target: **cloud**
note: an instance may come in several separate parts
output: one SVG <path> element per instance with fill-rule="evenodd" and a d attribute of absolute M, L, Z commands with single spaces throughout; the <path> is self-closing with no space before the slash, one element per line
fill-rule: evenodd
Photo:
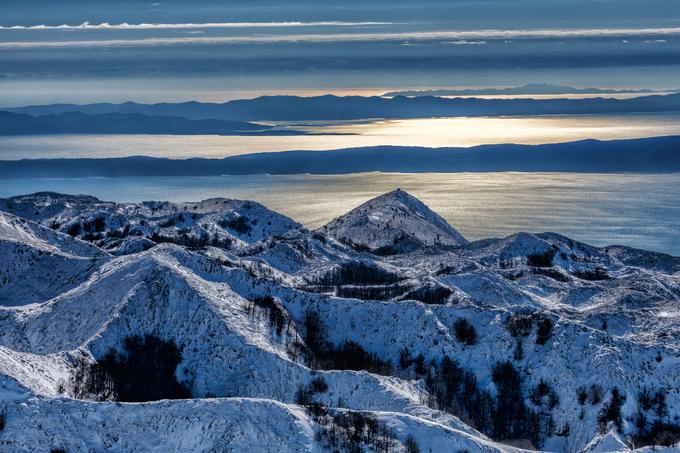
<path fill-rule="evenodd" d="M 381 25 L 392 25 L 395 23 L 387 22 L 357 22 L 335 21 L 315 21 L 311 22 L 291 21 L 284 22 L 220 22 L 198 23 L 147 23 L 131 24 L 127 23 L 113 24 L 105 22 L 97 24 L 93 24 L 89 22 L 84 22 L 78 25 L 70 25 L 66 24 L 58 25 L 32 25 L 28 26 L 22 25 L 4 26 L 0 26 L 0 30 L 135 30 L 176 29 L 225 28 L 241 28 L 264 27 L 282 28 L 295 27 L 330 26 L 358 26 Z"/>
<path fill-rule="evenodd" d="M 178 45 L 242 44 L 275 43 L 318 42 L 402 41 L 483 41 L 495 39 L 505 40 L 510 39 L 567 39 L 571 38 L 634 37 L 659 37 L 680 36 L 680 27 L 674 28 L 619 29 L 554 29 L 532 30 L 491 30 L 374 33 L 297 34 L 283 35 L 220 36 L 212 37 L 163 37 L 135 39 L 61 41 L 22 41 L 0 42 L 0 48 L 57 48 L 100 47 L 147 47 Z"/>
<path fill-rule="evenodd" d="M 458 40 L 454 41 L 442 41 L 442 44 L 459 45 L 483 45 L 488 43 L 485 41 L 479 41 L 461 40 Z"/>

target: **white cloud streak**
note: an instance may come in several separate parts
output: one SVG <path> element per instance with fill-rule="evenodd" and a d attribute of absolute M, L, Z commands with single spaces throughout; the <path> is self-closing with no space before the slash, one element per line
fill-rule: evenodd
<path fill-rule="evenodd" d="M 478 41 L 462 40 L 459 40 L 455 41 L 442 41 L 442 44 L 461 45 L 484 45 L 488 43 L 485 41 Z"/>
<path fill-rule="evenodd" d="M 327 21 L 306 22 L 296 21 L 287 21 L 285 22 L 222 22 L 200 23 L 147 23 L 131 24 L 127 23 L 111 24 L 106 22 L 95 24 L 87 22 L 77 25 L 70 25 L 66 24 L 58 25 L 36 25 L 26 26 L 22 25 L 4 26 L 0 26 L 0 30 L 144 30 L 167 29 L 194 29 L 225 28 L 261 28 L 265 27 L 278 28 L 306 27 L 319 26 L 360 26 L 383 25 L 392 25 L 392 22 L 361 22 Z"/>
<path fill-rule="evenodd" d="M 665 37 L 680 36 L 680 28 L 648 28 L 644 29 L 554 29 L 532 30 L 491 30 L 375 33 L 309 34 L 233 36 L 215 37 L 165 37 L 134 39 L 63 41 L 22 41 L 0 42 L 0 48 L 61 48 L 114 47 L 144 47 L 184 45 L 249 44 L 323 42 L 330 42 L 413 41 L 441 40 L 445 41 L 458 40 L 483 41 L 495 39 L 559 39 L 613 37 L 629 38 L 640 37 Z"/>

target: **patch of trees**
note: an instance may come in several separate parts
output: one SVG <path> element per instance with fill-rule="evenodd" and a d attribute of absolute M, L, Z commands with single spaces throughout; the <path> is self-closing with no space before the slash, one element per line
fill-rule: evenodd
<path fill-rule="evenodd" d="M 492 370 L 492 378 L 497 390 L 496 400 L 492 420 L 492 428 L 493 438 L 500 441 L 509 440 L 528 440 L 536 447 L 540 448 L 543 442 L 545 434 L 549 435 L 553 433 L 543 433 L 541 427 L 546 424 L 542 419 L 542 414 L 536 412 L 527 407 L 524 401 L 523 386 L 523 378 L 509 360 L 495 364 Z"/>
<path fill-rule="evenodd" d="M 413 366 L 415 371 L 416 375 L 420 376 L 424 376 L 428 373 L 429 369 L 426 363 L 424 355 L 421 353 L 414 358 L 406 347 L 399 351 L 399 369 L 405 370 Z"/>
<path fill-rule="evenodd" d="M 323 275 L 310 281 L 307 290 L 317 292 L 334 292 L 337 296 L 345 298 L 355 298 L 363 300 L 387 300 L 399 296 L 412 289 L 412 286 L 404 282 L 402 278 L 396 274 L 386 270 L 372 262 L 362 261 L 347 261 L 332 268 Z M 428 295 L 423 293 L 422 298 L 431 297 L 436 298 L 438 294 Z"/>
<path fill-rule="evenodd" d="M 622 432 L 622 419 L 621 408 L 625 400 L 625 396 L 619 391 L 617 387 L 611 389 L 609 401 L 603 406 L 598 415 L 597 420 L 600 433 L 606 433 L 609 428 L 610 423 L 614 425 L 618 432 Z"/>
<path fill-rule="evenodd" d="M 238 216 L 231 218 L 222 219 L 217 223 L 223 228 L 227 228 L 232 230 L 241 234 L 250 234 L 252 228 L 246 216 Z"/>
<path fill-rule="evenodd" d="M 92 241 L 101 239 L 102 235 L 98 233 L 104 232 L 106 228 L 106 220 L 102 217 L 97 217 L 88 222 L 78 222 L 73 224 L 67 228 L 66 233 L 73 237 L 75 237 L 84 232 L 85 234 L 83 238 L 85 240 Z"/>
<path fill-rule="evenodd" d="M 436 284 L 425 284 L 402 295 L 400 299 L 411 300 L 416 300 L 429 305 L 437 305 L 446 304 L 450 295 L 453 293 L 452 290 L 444 286 Z"/>
<path fill-rule="evenodd" d="M 363 300 L 377 300 L 386 301 L 402 294 L 411 287 L 408 285 L 395 284 L 393 285 L 367 286 L 342 286 L 334 287 L 333 290 L 338 297 L 347 298 L 353 298 Z M 328 290 L 328 287 L 322 289 Z"/>
<path fill-rule="evenodd" d="M 363 453 L 366 449 L 380 453 L 396 452 L 401 445 L 396 439 L 396 435 L 373 415 L 368 413 L 349 410 L 341 411 L 330 409 L 318 403 L 314 403 L 305 406 L 308 412 L 319 428 L 315 437 L 318 442 L 330 451 L 341 451 L 351 453 Z"/>
<path fill-rule="evenodd" d="M 88 222 L 83 223 L 83 230 L 87 233 L 100 233 L 105 231 L 106 227 L 106 222 L 104 217 L 96 217 Z"/>
<path fill-rule="evenodd" d="M 637 448 L 644 446 L 654 446 L 659 445 L 669 447 L 680 442 L 680 425 L 674 424 L 668 421 L 668 410 L 666 400 L 666 389 L 659 389 L 654 392 L 645 387 L 638 394 L 638 411 L 633 419 L 636 431 L 632 439 L 632 447 Z"/>
<path fill-rule="evenodd" d="M 331 286 L 346 285 L 381 285 L 397 283 L 402 280 L 399 276 L 380 267 L 375 264 L 362 261 L 349 261 L 336 266 L 323 276 L 318 279 L 315 283 L 321 285 Z"/>
<path fill-rule="evenodd" d="M 494 400 L 490 393 L 479 389 L 476 377 L 473 373 L 462 368 L 457 361 L 448 357 L 444 357 L 441 362 L 430 367 L 425 382 L 430 396 L 429 405 L 452 413 L 487 435 L 492 433 L 492 418 L 494 411 Z"/>
<path fill-rule="evenodd" d="M 539 411 L 534 411 L 525 404 L 523 378 L 510 362 L 500 362 L 493 366 L 492 379 L 497 391 L 495 396 L 479 388 L 476 377 L 473 373 L 462 368 L 457 361 L 446 357 L 439 363 L 431 366 L 426 381 L 431 400 L 429 402 L 436 407 L 447 411 L 457 416 L 478 430 L 498 441 L 527 441 L 536 447 L 540 447 L 546 437 L 552 435 L 554 431 L 551 412 L 558 404 L 556 397 L 551 399 L 550 395 L 555 393 L 547 386 L 538 386 L 531 392 L 540 404 Z M 543 399 L 547 402 L 543 408 Z"/>
<path fill-rule="evenodd" d="M 101 232 L 105 231 L 106 227 L 105 219 L 102 217 L 97 217 L 91 222 L 85 225 L 84 226 L 85 231 L 90 231 L 87 229 L 92 228 L 93 232 Z"/>
<path fill-rule="evenodd" d="M 373 415 L 362 412 L 345 410 L 341 412 L 333 412 L 327 411 L 323 414 L 319 414 L 315 417 L 315 421 L 322 428 L 317 434 L 317 440 L 328 447 L 349 453 L 364 453 L 364 446 L 378 453 L 396 452 L 400 444 L 396 439 L 396 435 Z"/>
<path fill-rule="evenodd" d="M 542 268 L 553 267 L 552 261 L 557 251 L 556 247 L 552 246 L 552 247 L 544 252 L 539 252 L 527 255 L 526 260 L 528 266 Z"/>
<path fill-rule="evenodd" d="M 246 307 L 246 310 L 249 314 L 254 315 L 257 308 L 264 310 L 268 315 L 270 326 L 276 330 L 277 335 L 281 335 L 284 329 L 288 327 L 290 323 L 290 319 L 284 307 L 279 303 L 269 294 L 262 296 L 253 298 Z"/>
<path fill-rule="evenodd" d="M 532 330 L 534 325 L 536 326 L 536 343 L 543 346 L 553 335 L 553 321 L 541 313 L 534 313 L 532 314 L 511 314 L 506 321 L 506 328 L 510 334 L 516 341 L 513 356 L 514 360 L 522 360 L 524 356 L 523 345 L 524 338 L 528 337 Z"/>
<path fill-rule="evenodd" d="M 448 357 L 443 358 L 439 363 L 427 363 L 422 353 L 413 358 L 406 348 L 399 353 L 399 368 L 404 369 L 413 367 L 417 376 L 424 376 L 429 396 L 428 403 L 433 407 L 447 411 L 461 418 L 475 428 L 496 440 L 528 443 L 540 449 L 544 439 L 555 434 L 555 429 L 552 412 L 559 404 L 559 397 L 546 381 L 541 381 L 527 392 L 521 375 L 509 361 L 495 364 L 492 371 L 492 380 L 496 388 L 495 395 L 479 388 L 475 374 L 462 368 L 458 362 Z M 391 364 L 374 354 L 366 352 L 360 345 L 348 341 L 335 348 L 327 341 L 326 329 L 317 311 L 308 311 L 303 320 L 305 343 L 311 352 L 313 367 L 320 369 L 341 369 L 366 370 L 375 373 L 388 375 L 392 373 Z M 534 321 L 530 318 L 519 321 L 512 327 L 520 336 L 523 331 L 531 330 Z M 308 386 L 299 391 L 298 400 L 312 405 L 314 390 Z M 569 427 L 562 427 L 560 433 L 568 433 Z M 460 329 L 467 332 L 465 338 L 470 338 L 469 329 Z M 536 408 L 528 407 L 527 398 Z"/>
<path fill-rule="evenodd" d="M 392 371 L 392 367 L 390 362 L 380 359 L 376 354 L 367 352 L 358 344 L 352 341 L 346 341 L 335 347 L 328 347 L 315 354 L 314 361 L 315 367 L 322 369 L 355 370 L 365 370 L 373 373 L 385 375 L 390 375 Z"/>
<path fill-rule="evenodd" d="M 541 379 L 537 385 L 530 391 L 530 399 L 535 406 L 546 406 L 551 410 L 555 408 L 559 405 L 559 398 L 556 393 L 547 382 Z"/>
<path fill-rule="evenodd" d="M 611 279 L 611 277 L 604 268 L 598 267 L 594 269 L 582 269 L 571 271 L 572 275 L 584 280 L 593 281 L 598 281 L 607 280 Z"/>
<path fill-rule="evenodd" d="M 645 426 L 643 429 L 639 429 L 633 438 L 633 443 L 635 448 L 639 448 L 645 446 L 654 446 L 658 445 L 666 447 L 670 447 L 675 445 L 680 442 L 680 425 L 662 422 L 663 421 L 656 420 L 647 425 L 645 422 Z"/>
<path fill-rule="evenodd" d="M 538 384 L 531 389 L 529 393 L 529 399 L 539 413 L 539 429 L 543 438 L 550 436 L 555 433 L 555 427 L 554 420 L 552 416 L 552 411 L 559 406 L 559 398 L 556 393 L 547 382 L 541 379 Z M 563 437 L 565 432 L 570 429 L 568 425 L 565 425 L 560 432 Z"/>
<path fill-rule="evenodd" d="M 553 331 L 553 323 L 551 319 L 546 317 L 541 317 L 536 320 L 536 344 L 543 345 L 551 338 Z"/>
<path fill-rule="evenodd" d="M 232 245 L 232 241 L 229 237 L 219 238 L 216 234 L 211 238 L 206 232 L 200 236 L 188 235 L 187 233 L 183 233 L 177 236 L 167 236 L 154 232 L 149 239 L 156 243 L 170 243 L 192 248 L 200 248 L 210 246 L 229 249 Z"/>
<path fill-rule="evenodd" d="M 76 369 L 74 376 L 74 395 L 78 398 L 94 397 L 101 400 L 111 400 L 127 402 L 140 402 L 164 399 L 183 399 L 191 396 L 187 386 L 177 380 L 176 369 L 182 359 L 181 352 L 173 341 L 165 341 L 152 335 L 125 337 L 122 352 L 111 348 L 101 360 L 89 364 L 82 361 Z"/>
<path fill-rule="evenodd" d="M 585 406 L 586 402 L 590 403 L 592 406 L 599 404 L 602 400 L 604 396 L 604 390 L 601 385 L 597 384 L 591 384 L 589 387 L 583 386 L 578 387 L 576 391 L 577 401 L 581 407 L 579 415 L 579 419 L 583 419 L 585 415 Z"/>
<path fill-rule="evenodd" d="M 409 434 L 405 440 L 404 445 L 405 449 L 407 453 L 420 453 L 420 449 L 417 443 L 417 442 L 413 436 Z"/>
<path fill-rule="evenodd" d="M 600 403 L 604 395 L 604 391 L 602 387 L 598 384 L 591 384 L 589 387 L 581 386 L 577 389 L 576 393 L 578 403 L 581 407 L 579 417 L 579 419 L 583 419 L 585 414 L 585 405 L 587 401 L 592 405 L 596 405 Z"/>
<path fill-rule="evenodd" d="M 325 393 L 328 389 L 328 385 L 322 377 L 316 376 L 305 386 L 301 386 L 297 389 L 295 397 L 296 403 L 300 405 L 307 406 L 318 404 L 314 400 L 314 396 L 321 393 Z"/>
<path fill-rule="evenodd" d="M 464 318 L 458 318 L 454 323 L 453 327 L 456 339 L 461 343 L 467 346 L 471 346 L 477 343 L 477 335 L 476 330 L 472 324 Z"/>
<path fill-rule="evenodd" d="M 0 411 L 0 432 L 3 431 L 6 425 L 6 413 L 4 409 Z"/>
<path fill-rule="evenodd" d="M 362 453 L 366 445 L 371 451 L 387 453 L 395 451 L 400 444 L 396 440 L 394 433 L 381 423 L 371 414 L 348 410 L 340 411 L 329 409 L 323 404 L 315 400 L 316 395 L 326 392 L 328 388 L 327 384 L 320 376 L 316 376 L 307 385 L 299 387 L 296 393 L 296 402 L 305 408 L 319 428 L 316 434 L 316 440 L 329 450 Z"/>
<path fill-rule="evenodd" d="M 313 368 L 325 370 L 363 370 L 382 375 L 392 375 L 392 366 L 390 362 L 382 359 L 376 354 L 368 352 L 355 342 L 351 341 L 346 341 L 337 346 L 333 345 L 327 338 L 327 329 L 321 320 L 317 311 L 309 311 L 304 315 L 303 322 L 305 335 L 304 340 L 311 353 L 310 361 Z"/>
<path fill-rule="evenodd" d="M 666 415 L 667 408 L 666 407 L 666 393 L 660 389 L 655 392 L 651 392 L 647 387 L 643 387 L 638 394 L 638 404 L 641 409 L 646 412 L 652 410 L 655 412 L 658 417 L 662 417 Z"/>
<path fill-rule="evenodd" d="M 73 237 L 75 237 L 80 233 L 81 229 L 81 224 L 79 223 L 75 223 L 68 227 L 66 231 L 67 234 Z"/>
<path fill-rule="evenodd" d="M 178 223 L 177 222 L 175 218 L 170 217 L 165 220 L 159 223 L 160 228 L 169 228 L 174 226 Z M 182 215 L 182 217 L 182 222 L 184 219 Z"/>

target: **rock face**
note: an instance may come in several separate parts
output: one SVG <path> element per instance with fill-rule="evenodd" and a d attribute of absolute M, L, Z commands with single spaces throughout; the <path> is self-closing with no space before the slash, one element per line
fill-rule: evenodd
<path fill-rule="evenodd" d="M 411 451 L 414 444 L 422 451 L 515 452 L 529 447 L 558 452 L 617 451 L 633 446 L 678 442 L 680 408 L 680 276 L 677 257 L 618 246 L 596 248 L 553 233 L 515 235 L 470 243 L 420 201 L 399 189 L 372 200 L 314 232 L 254 202 L 218 199 L 182 204 L 164 203 L 114 204 L 91 197 L 41 193 L 0 201 L 0 451 L 64 449 L 68 451 L 224 451 Z"/>

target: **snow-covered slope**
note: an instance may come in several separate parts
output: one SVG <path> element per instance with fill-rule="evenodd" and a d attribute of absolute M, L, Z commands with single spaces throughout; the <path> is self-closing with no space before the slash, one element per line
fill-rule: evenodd
<path fill-rule="evenodd" d="M 404 451 L 415 443 L 421 451 L 509 452 L 536 446 L 549 451 L 618 451 L 630 444 L 640 445 L 639 415 L 672 431 L 680 416 L 680 283 L 677 258 L 618 246 L 596 248 L 553 233 L 515 235 L 469 243 L 422 203 L 401 190 L 378 197 L 313 233 L 255 203 L 218 199 L 192 204 L 149 203 L 122 206 L 83 196 L 39 194 L 2 201 L 2 207 L 31 220 L 0 212 L 0 273 L 0 391 L 0 451 L 40 451 L 63 447 L 67 451 L 321 451 L 350 449 Z M 193 398 L 139 403 L 114 403 L 123 393 L 107 392 L 92 382 L 111 357 L 132 357 L 127 345 L 136 336 L 155 338 L 179 351 L 173 379 Z M 505 392 L 498 369 L 507 362 L 505 377 L 517 375 L 516 393 L 507 409 L 535 413 L 539 429 L 531 434 L 503 435 L 492 422 Z M 170 219 L 194 232 L 219 229 L 232 242 L 182 242 L 176 226 L 165 226 Z M 126 237 L 60 233 L 103 217 L 103 232 L 129 230 Z M 598 425 L 598 419 L 612 401 L 614 388 L 620 393 L 621 422 Z M 464 390 L 447 387 L 457 376 L 465 382 Z M 161 231 L 174 240 L 158 240 Z M 144 246 L 130 247 L 130 237 Z M 474 407 L 488 407 L 479 415 Z"/>
<path fill-rule="evenodd" d="M 78 238 L 88 240 L 115 254 L 135 253 L 152 247 L 155 243 L 172 242 L 193 247 L 209 245 L 235 249 L 268 237 L 280 235 L 288 231 L 301 228 L 299 224 L 284 216 L 269 210 L 256 202 L 226 199 L 210 199 L 195 203 L 146 202 L 139 204 L 119 204 L 101 201 L 94 197 L 81 195 L 65 195 L 48 192 L 42 192 L 29 195 L 0 199 L 0 211 L 9 212 Z"/>
<path fill-rule="evenodd" d="M 108 254 L 95 246 L 18 217 L 0 211 L 0 276 L 0 305 L 22 305 L 47 300 L 83 282 L 94 269 L 109 258 Z"/>
<path fill-rule="evenodd" d="M 333 238 L 351 245 L 384 254 L 390 254 L 417 249 L 424 246 L 439 245 L 459 246 L 468 242 L 440 216 L 433 212 L 419 200 L 402 190 L 397 189 L 371 200 L 324 226 L 321 231 Z"/>

